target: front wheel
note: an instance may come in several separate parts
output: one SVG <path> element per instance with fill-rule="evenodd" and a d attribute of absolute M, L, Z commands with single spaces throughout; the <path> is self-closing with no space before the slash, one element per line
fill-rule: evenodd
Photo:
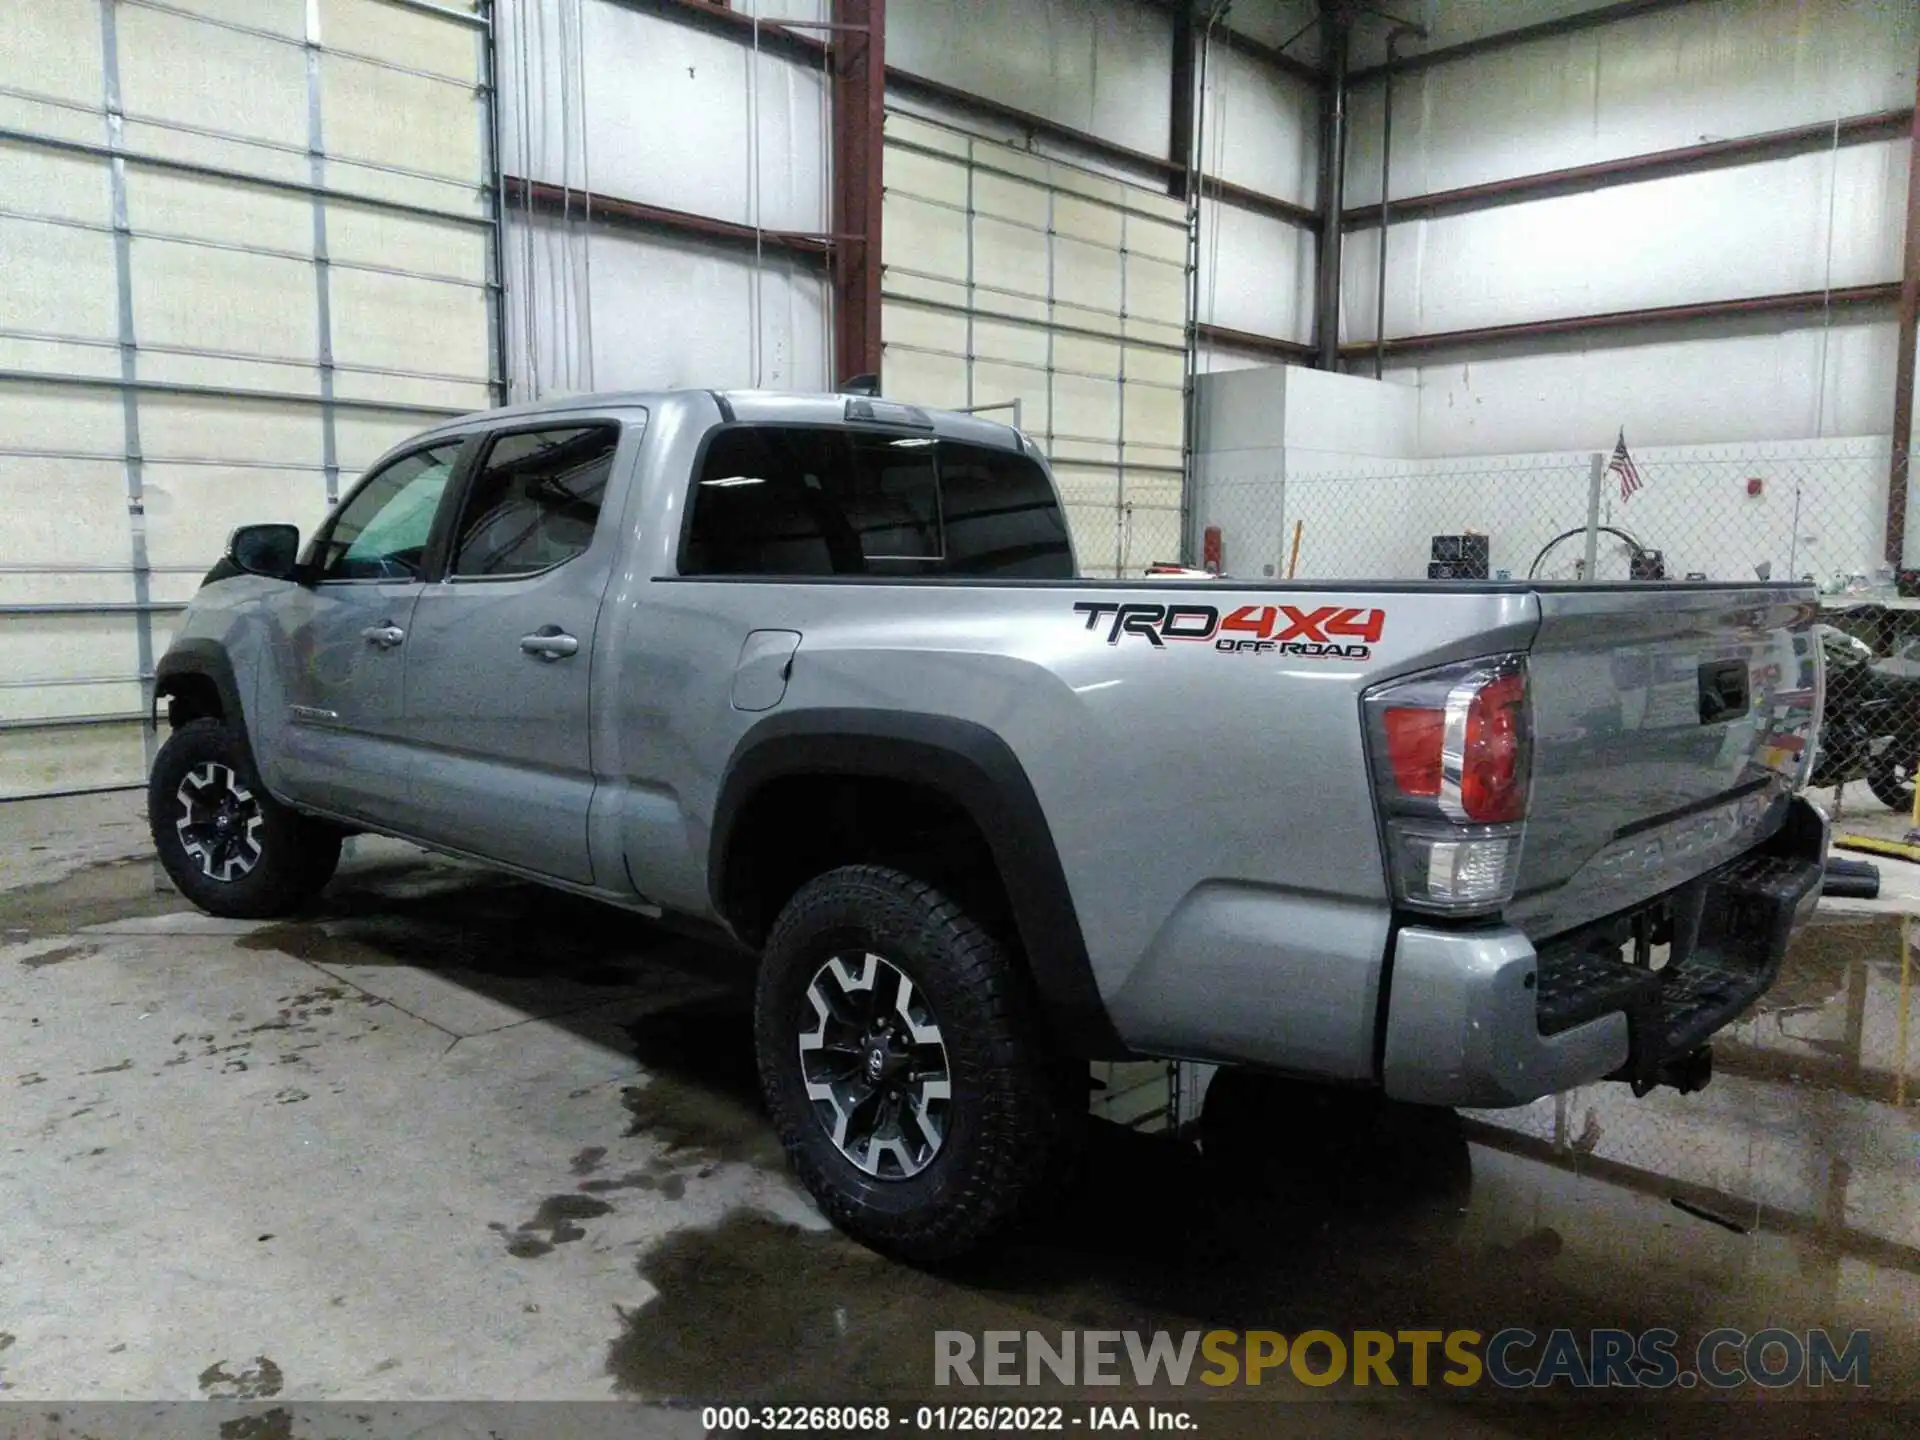
<path fill-rule="evenodd" d="M 295 910 L 328 883 L 338 863 L 342 837 L 337 830 L 285 808 L 268 795 L 239 736 L 218 718 L 202 718 L 176 729 L 159 751 L 148 785 L 148 810 L 151 833 L 160 861 L 177 888 L 200 909 L 219 916 L 252 919 L 277 917 Z"/>
<path fill-rule="evenodd" d="M 754 1006 L 758 1064 L 768 1107 L 795 1171 L 832 1222 L 877 1250 L 923 1265 L 951 1261 L 998 1238 L 1031 1211 L 1077 1116 L 1024 975 L 1005 946 L 939 890 L 896 870 L 853 865 L 819 876 L 794 895 L 774 926 L 761 963 Z"/>

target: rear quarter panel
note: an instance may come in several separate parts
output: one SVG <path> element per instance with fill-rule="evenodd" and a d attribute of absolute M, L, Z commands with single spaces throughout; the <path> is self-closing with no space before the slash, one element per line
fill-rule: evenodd
<path fill-rule="evenodd" d="M 1125 1037 L 1140 1047 L 1205 1056 L 1197 1000 L 1217 1032 L 1222 996 L 1192 994 L 1193 983 L 1234 971 L 1249 944 L 1271 963 L 1263 973 L 1275 1014 L 1291 1005 L 1315 1038 L 1295 1060 L 1332 1073 L 1366 1073 L 1389 910 L 1359 721 L 1360 691 L 1384 676 L 1472 655 L 1525 647 L 1536 617 L 1529 595 L 1250 590 L 1227 583 L 1008 583 L 679 580 L 663 576 L 638 583 L 610 664 L 607 725 L 596 752 L 616 757 L 604 833 L 626 851 L 638 887 L 666 907 L 710 914 L 705 868 L 714 809 L 730 756 L 760 715 L 731 708 L 732 673 L 745 638 L 758 627 L 802 632 L 780 713 L 849 706 L 962 718 L 996 732 L 1018 755 L 1050 824 L 1099 987 Z M 1215 639 L 1153 641 L 1143 630 L 1115 630 L 1117 605 L 1182 606 L 1188 629 L 1248 606 L 1318 610 L 1380 611 L 1380 634 L 1364 658 L 1311 658 L 1220 650 Z M 1245 928 L 1249 895 L 1268 901 L 1257 937 L 1218 934 Z M 1256 1037 L 1223 1035 L 1220 1051 L 1252 1059 Z M 1193 948 L 1216 948 L 1214 971 Z"/>

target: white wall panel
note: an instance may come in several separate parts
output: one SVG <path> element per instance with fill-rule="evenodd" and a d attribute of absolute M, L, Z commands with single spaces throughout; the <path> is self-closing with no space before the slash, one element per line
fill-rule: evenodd
<path fill-rule="evenodd" d="M 1434 67 L 1396 81 L 1392 184 L 1395 196 L 1413 195 L 1912 105 L 1920 42 L 1920 5 L 1829 0 L 1702 0 L 1696 3 Z M 1347 192 L 1350 205 L 1378 203 L 1381 86 L 1376 81 L 1354 91 Z M 1578 6 L 1484 0 L 1456 7 L 1451 1 L 1428 9 L 1438 18 L 1463 20 L 1462 32 L 1482 26 L 1507 29 Z"/>
<path fill-rule="evenodd" d="M 1418 367 L 1389 365 L 1388 378 L 1420 387 L 1420 454 L 1432 456 L 1498 453 L 1581 444 L 1603 447 L 1622 425 L 1636 445 L 1694 444 L 1884 434 L 1890 432 L 1894 327 L 1890 319 L 1863 324 L 1850 316 L 1827 327 L 1803 320 L 1770 332 L 1707 336 L 1617 336 L 1565 351 L 1440 360 Z"/>
<path fill-rule="evenodd" d="M 1898 277 L 1907 170 L 1907 142 L 1887 142 L 1395 225 L 1390 241 L 1386 332 L 1391 336 L 1755 295 L 1810 291 L 1889 281 Z M 1377 231 L 1350 236 L 1345 271 L 1346 339 L 1372 337 Z"/>
<path fill-rule="evenodd" d="M 1272 338 L 1304 341 L 1311 338 L 1315 253 L 1314 239 L 1295 225 L 1239 208 L 1208 201 L 1202 206 L 1199 266 L 1199 320 L 1206 323 Z"/>
<path fill-rule="evenodd" d="M 31 3 L 0 4 L 0 85 L 42 96 L 89 105 L 99 104 L 102 30 L 97 0 L 35 0 Z"/>
<path fill-rule="evenodd" d="M 158 10 L 123 4 L 117 16 L 122 101 L 130 114 L 217 130 L 303 148 L 307 142 L 306 60 L 299 46 Z"/>
<path fill-rule="evenodd" d="M 758 57 L 739 39 L 674 23 L 606 0 L 582 0 L 584 50 L 567 43 L 560 24 L 566 8 L 552 0 L 509 0 L 499 11 L 503 154 L 507 172 L 719 219 L 773 229 L 818 232 L 827 228 L 826 159 L 829 117 L 826 82 L 818 70 L 763 51 Z"/>
<path fill-rule="evenodd" d="M 817 266 L 769 254 L 757 267 L 751 251 L 726 251 L 682 240 L 596 224 L 592 237 L 592 386 L 598 389 L 732 387 L 819 390 L 827 388 L 828 306 L 824 276 Z M 527 306 L 509 305 L 508 343 L 515 365 L 538 369 L 541 393 L 556 394 L 588 388 L 580 320 L 584 304 L 578 288 L 568 294 L 564 256 L 570 238 L 578 261 L 583 246 L 582 235 L 563 236 L 558 218 L 512 216 L 509 251 L 519 275 L 531 241 L 534 355 L 527 358 Z M 531 382 L 528 370 L 516 382 Z"/>
<path fill-rule="evenodd" d="M 887 56 L 890 66 L 1029 112 L 1147 154 L 1165 155 L 1170 125 L 1172 21 L 1165 10 L 1128 0 L 891 0 L 887 9 Z"/>
<path fill-rule="evenodd" d="M 1205 171 L 1211 176 L 1310 208 L 1317 202 L 1318 96 L 1307 83 L 1216 42 L 1208 58 L 1204 133 Z"/>

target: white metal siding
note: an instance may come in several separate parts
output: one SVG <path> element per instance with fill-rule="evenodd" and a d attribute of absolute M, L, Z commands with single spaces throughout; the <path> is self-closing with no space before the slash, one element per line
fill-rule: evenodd
<path fill-rule="evenodd" d="M 505 0 L 498 8 L 503 159 L 507 173 L 572 192 L 565 217 L 510 204 L 507 237 L 508 363 L 515 401 L 593 389 L 692 387 L 826 388 L 829 382 L 830 306 L 823 262 L 644 227 L 590 213 L 586 191 L 765 231 L 817 234 L 828 229 L 829 85 L 822 68 L 753 47 L 750 35 L 715 34 L 611 0 Z M 765 17 L 815 18 L 819 5 L 793 0 L 763 7 Z"/>
<path fill-rule="evenodd" d="M 239 522 L 289 519 L 309 531 L 352 476 L 388 444 L 440 416 L 487 405 L 495 351 L 490 313 L 491 233 L 484 19 L 447 0 L 435 6 L 392 0 L 39 0 L 0 7 L 0 403 L 0 797 L 141 781 L 150 675 L 178 610 Z"/>

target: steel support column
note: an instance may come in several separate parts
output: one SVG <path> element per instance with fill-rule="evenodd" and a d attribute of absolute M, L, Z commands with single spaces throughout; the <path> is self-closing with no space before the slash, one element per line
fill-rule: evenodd
<path fill-rule="evenodd" d="M 1315 345 L 1318 367 L 1329 370 L 1338 369 L 1342 244 L 1342 220 L 1347 110 L 1347 76 L 1351 18 L 1346 0 L 1321 0 L 1322 55 L 1326 70 L 1322 93 L 1320 192 L 1321 221 L 1316 278 Z"/>
<path fill-rule="evenodd" d="M 1167 153 L 1169 161 L 1181 169 L 1167 176 L 1168 195 L 1184 199 L 1189 178 L 1193 171 L 1188 168 L 1193 156 L 1196 97 L 1196 41 L 1194 20 L 1191 10 L 1183 6 L 1173 17 L 1169 140 Z"/>
<path fill-rule="evenodd" d="M 1903 268 L 1898 305 L 1897 347 L 1889 483 L 1886 507 L 1885 559 L 1896 568 L 1904 563 L 1908 492 L 1913 441 L 1914 390 L 1916 377 L 1916 346 L 1920 344 L 1920 81 L 1916 82 L 1916 104 L 1911 121 L 1910 169 L 1908 181 Z"/>
<path fill-rule="evenodd" d="M 832 229 L 836 236 L 831 269 L 834 309 L 834 367 L 836 384 L 861 374 L 878 374 L 881 367 L 881 230 L 885 84 L 885 0 L 834 0 L 832 18 L 836 27 L 831 45 L 832 91 L 833 208 Z"/>

